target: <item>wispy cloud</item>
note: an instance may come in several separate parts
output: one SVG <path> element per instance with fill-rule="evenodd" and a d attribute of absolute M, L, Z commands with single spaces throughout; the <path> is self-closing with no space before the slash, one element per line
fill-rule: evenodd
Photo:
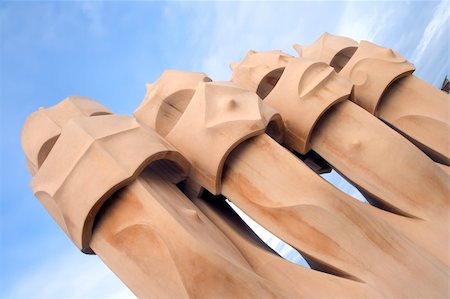
<path fill-rule="evenodd" d="M 413 1 L 385 2 L 369 3 L 351 2 L 347 3 L 337 30 L 337 34 L 351 37 L 356 40 L 369 40 L 386 47 L 392 48 L 416 65 L 415 75 L 439 87 L 444 77 L 450 70 L 449 48 L 450 8 L 448 0 L 444 0 L 440 2 Z"/>
<path fill-rule="evenodd" d="M 299 34 L 298 29 L 292 28 L 288 31 L 277 22 L 273 22 L 274 15 L 277 5 L 273 3 L 255 6 L 253 3 L 234 3 L 234 6 L 227 3 L 217 3 L 214 8 L 214 17 L 213 26 L 208 27 L 208 50 L 201 63 L 201 69 L 208 73 L 216 80 L 227 80 L 232 76 L 228 66 L 231 61 L 241 59 L 249 49 L 266 50 L 273 48 L 289 47 Z"/>
<path fill-rule="evenodd" d="M 21 279 L 14 284 L 10 290 L 2 290 L 5 299 L 29 298 L 42 299 L 65 299 L 92 298 L 121 299 L 136 298 L 123 284 L 101 261 L 97 256 L 87 256 L 75 250 L 71 250 L 66 252 L 62 252 L 59 256 L 53 256 L 43 263 L 24 275 Z"/>
<path fill-rule="evenodd" d="M 347 2 L 345 6 L 345 10 L 341 17 L 335 34 L 349 37 L 358 41 L 363 40 L 376 41 L 380 35 L 390 24 L 396 20 L 393 16 L 398 15 L 398 10 L 395 10 L 391 3 L 387 2 L 383 3 L 377 3 L 377 5 L 373 5 L 373 3 L 363 3 Z"/>
<path fill-rule="evenodd" d="M 200 37 L 199 45 L 203 45 L 205 54 L 200 59 L 199 69 L 208 73 L 214 80 L 227 80 L 232 76 L 228 66 L 230 62 L 241 60 L 249 49 L 260 51 L 279 49 L 289 53 L 293 53 L 292 44 L 310 42 L 319 36 L 321 32 L 330 30 L 329 22 L 334 20 L 337 16 L 328 14 L 334 4 L 329 4 L 310 2 L 292 2 L 288 4 L 284 2 L 217 2 L 198 15 L 211 15 L 208 26 L 204 26 L 204 17 L 198 21 L 194 17 L 192 25 L 194 36 Z M 315 25 L 311 26 L 314 21 Z"/>
<path fill-rule="evenodd" d="M 22 2 L 12 3 L 0 7 L 0 16 L 2 23 L 1 34 L 2 32 L 1 41 L 7 49 L 15 47 L 34 47 L 41 46 L 47 48 L 60 48 L 67 46 L 67 42 L 73 40 L 73 34 L 79 34 L 81 31 L 85 36 L 98 36 L 104 34 L 106 31 L 103 14 L 104 6 L 101 2 L 86 2 L 67 2 L 63 3 L 41 2 L 37 2 L 30 4 L 26 4 Z"/>
<path fill-rule="evenodd" d="M 87 18 L 89 26 L 89 31 L 94 34 L 100 35 L 104 33 L 105 29 L 105 27 L 103 23 L 103 17 L 102 12 L 104 8 L 102 3 L 100 2 L 92 2 L 84 1 L 80 3 L 81 5 L 81 10 L 85 17 Z"/>
<path fill-rule="evenodd" d="M 164 68 L 182 68 L 206 72 L 215 80 L 226 80 L 230 78 L 229 62 L 241 60 L 249 49 L 262 50 L 280 49 L 293 54 L 291 45 L 295 43 L 308 44 L 325 32 L 346 35 L 358 40 L 367 39 L 398 50 L 416 64 L 418 76 L 438 85 L 449 68 L 448 49 L 449 11 L 448 2 L 340 2 L 216 2 L 186 3 L 134 2 L 125 4 L 121 2 L 19 2 L 0 3 L 2 101 L 4 129 L 10 130 L 2 132 L 2 167 L 3 172 L 1 232 L 5 245 L 0 256 L 1 263 L 8 259 L 7 267 L 0 267 L 0 278 L 7 288 L 2 287 L 2 298 L 133 298 L 132 294 L 97 257 L 90 257 L 68 249 L 47 251 L 55 246 L 64 236 L 56 234 L 45 221 L 49 216 L 37 210 L 37 200 L 22 190 L 27 190 L 29 177 L 24 175 L 23 155 L 17 140 L 27 112 L 78 91 L 103 101 L 115 111 L 131 111 L 141 98 L 143 83 L 157 77 Z M 296 253 L 274 236 L 246 219 L 262 238 L 285 257 L 295 262 Z M 327 178 L 338 188 L 359 199 L 364 199 L 355 188 L 334 173 Z M 31 255 L 33 247 L 38 247 L 52 258 L 42 260 L 42 255 Z M 36 235 L 34 227 L 43 233 Z"/>
<path fill-rule="evenodd" d="M 421 62 L 430 46 L 433 42 L 442 38 L 447 41 L 448 46 L 449 39 L 448 32 L 450 24 L 450 6 L 449 1 L 445 0 L 440 2 L 438 6 L 436 6 L 434 13 L 431 19 L 426 27 L 418 45 L 413 55 L 412 59 L 416 64 Z M 443 36 L 446 31 L 448 35 Z"/>

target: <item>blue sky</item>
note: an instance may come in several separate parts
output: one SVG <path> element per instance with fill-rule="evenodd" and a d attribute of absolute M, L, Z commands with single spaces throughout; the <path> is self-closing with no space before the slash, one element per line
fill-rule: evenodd
<path fill-rule="evenodd" d="M 229 62 L 240 60 L 249 49 L 260 50 L 280 49 L 293 54 L 292 43 L 309 44 L 326 31 L 351 37 L 357 40 L 366 39 L 395 49 L 416 65 L 416 75 L 438 87 L 449 70 L 450 10 L 448 2 L 195 2 L 0 2 L 0 82 L 1 116 L 0 195 L 0 280 L 1 298 L 134 298 L 128 289 L 94 256 L 86 256 L 78 252 L 33 196 L 28 185 L 30 179 L 20 144 L 20 131 L 25 118 L 40 106 L 47 107 L 55 104 L 69 95 L 83 95 L 98 100 L 117 113 L 130 114 L 138 105 L 145 95 L 144 83 L 155 81 L 164 69 L 178 69 L 204 71 L 214 80 L 226 80 L 230 79 Z M 333 174 L 326 178 L 346 192 L 359 196 L 348 184 Z"/>

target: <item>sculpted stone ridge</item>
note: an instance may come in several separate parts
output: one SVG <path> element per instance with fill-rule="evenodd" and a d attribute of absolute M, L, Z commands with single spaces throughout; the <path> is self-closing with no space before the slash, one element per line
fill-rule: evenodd
<path fill-rule="evenodd" d="M 294 49 L 296 50 L 300 57 L 307 58 L 331 64 L 334 58 L 340 53 L 344 51 L 349 51 L 353 52 L 357 50 L 358 44 L 357 42 L 349 38 L 341 36 L 337 36 L 330 34 L 326 32 L 318 39 L 308 46 L 303 47 L 297 44 L 294 45 Z"/>
<path fill-rule="evenodd" d="M 238 65 L 233 70 L 233 82 L 241 86 L 254 89 L 260 97 L 264 99 L 265 103 L 279 111 L 285 121 L 286 135 L 285 141 L 287 146 L 305 154 L 310 148 L 308 144 L 311 133 L 317 121 L 324 112 L 334 104 L 349 97 L 352 89 L 352 84 L 342 77 L 337 75 L 333 68 L 324 63 L 308 59 L 289 57 L 278 51 L 251 53 Z M 257 76 L 250 76 L 252 70 L 256 70 Z M 248 76 L 244 75 L 247 69 Z M 286 57 L 281 59 L 278 57 Z"/>
<path fill-rule="evenodd" d="M 286 65 L 293 57 L 279 50 L 273 51 L 258 52 L 250 50 L 246 55 L 244 59 L 239 63 L 233 63 L 230 65 L 233 72 L 231 81 L 252 91 L 256 92 L 258 88 L 258 85 L 268 73 L 280 68 L 284 68 Z"/>
<path fill-rule="evenodd" d="M 379 101 L 384 92 L 390 84 L 400 78 L 411 74 L 415 69 L 414 65 L 408 62 L 402 56 L 390 49 L 378 46 L 367 41 L 362 41 L 359 47 L 355 53 L 344 67 L 340 73 L 349 79 L 355 85 L 354 92 L 354 101 L 369 112 L 375 114 Z"/>
<path fill-rule="evenodd" d="M 83 117 L 72 119 L 62 129 L 61 135 L 53 147 L 44 163 L 31 181 L 31 189 L 44 205 L 78 247 L 85 252 L 91 252 L 89 246 L 94 218 L 104 201 L 120 188 L 126 185 L 140 173 L 144 167 L 156 160 L 165 159 L 174 161 L 187 172 L 188 164 L 184 158 L 179 154 L 166 142 L 154 132 L 143 128 L 132 118 L 125 116 L 109 115 L 92 118 Z"/>
<path fill-rule="evenodd" d="M 231 82 L 201 82 L 197 87 L 191 98 L 178 98 L 169 105 L 166 105 L 168 100 L 172 100 L 172 97 L 165 98 L 157 97 L 150 99 L 153 104 L 151 108 L 158 111 L 147 111 L 147 113 L 135 113 L 139 122 L 147 124 L 153 124 L 157 131 L 162 135 L 182 153 L 192 165 L 190 176 L 212 193 L 219 194 L 221 189 L 221 174 L 225 159 L 232 150 L 243 141 L 253 136 L 264 133 L 269 122 L 274 121 L 277 127 L 281 127 L 281 120 L 279 115 L 269 107 L 262 105 L 261 99 L 254 93 L 241 88 Z M 166 84 L 174 84 L 173 91 L 179 85 L 174 78 L 173 82 L 169 80 Z M 186 102 L 182 105 L 177 105 L 181 102 Z M 158 80 L 157 84 L 161 84 Z"/>
<path fill-rule="evenodd" d="M 86 97 L 78 96 L 70 96 L 59 103 L 49 108 L 41 108 L 37 111 L 31 114 L 27 119 L 22 129 L 21 140 L 22 145 L 30 172 L 35 173 L 41 165 L 61 132 L 61 127 L 73 117 L 86 116 L 93 116 L 113 113 L 108 108 L 93 100 Z"/>
<path fill-rule="evenodd" d="M 306 153 L 310 149 L 309 140 L 316 123 L 325 112 L 332 106 L 337 103 L 347 99 L 350 95 L 352 88 L 351 83 L 340 76 L 330 67 L 324 63 L 314 61 L 306 59 L 292 59 L 287 65 L 284 71 L 276 84 L 264 100 L 268 104 L 280 112 L 285 122 L 287 146 L 302 153 Z"/>
<path fill-rule="evenodd" d="M 134 115 L 139 121 L 152 128 L 157 129 L 157 120 L 158 118 L 156 114 L 163 110 L 159 106 L 166 103 L 170 105 L 172 101 L 166 99 L 171 98 L 175 102 L 177 101 L 178 97 L 190 99 L 199 83 L 204 82 L 210 82 L 211 80 L 206 74 L 198 72 L 181 71 L 173 70 L 167 70 L 162 73 L 159 79 L 152 84 L 146 84 L 147 92 L 144 99 L 137 109 L 135 110 Z"/>
<path fill-rule="evenodd" d="M 448 297 L 450 272 L 449 247 L 450 208 L 449 161 L 450 103 L 448 95 L 410 74 L 414 67 L 393 51 L 363 41 L 360 46 L 353 40 L 326 33 L 307 48 L 296 47 L 301 57 L 295 58 L 280 51 L 261 52 L 249 51 L 242 62 L 232 64 L 233 82 L 213 82 L 203 73 L 167 71 L 152 85 L 148 84 L 145 98 L 133 117 L 114 115 L 105 107 L 87 98 L 72 97 L 53 107 L 36 112 L 26 121 L 22 134 L 22 142 L 33 177 L 31 187 L 35 195 L 61 228 L 83 252 L 96 254 L 140 298 L 444 298 Z M 307 269 L 285 260 L 258 238 L 227 203 L 226 199 L 268 230 L 298 251 L 312 267 Z M 329 164 L 361 192 L 368 202 L 360 201 L 324 180 L 318 175 L 324 164 Z M 267 135 L 282 137 L 287 134 L 286 149 Z"/>

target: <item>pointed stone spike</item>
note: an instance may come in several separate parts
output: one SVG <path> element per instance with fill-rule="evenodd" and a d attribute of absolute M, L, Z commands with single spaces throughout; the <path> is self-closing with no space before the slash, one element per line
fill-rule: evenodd
<path fill-rule="evenodd" d="M 303 47 L 299 44 L 294 44 L 293 47 L 296 52 L 297 52 L 299 57 L 302 57 Z"/>
<path fill-rule="evenodd" d="M 355 52 L 358 46 L 357 42 L 349 38 L 341 36 L 336 36 L 328 33 L 324 33 L 324 34 L 311 44 L 302 48 L 301 56 L 299 52 L 299 57 L 311 59 L 319 61 L 324 62 L 335 68 L 338 73 L 348 60 L 351 55 Z"/>
<path fill-rule="evenodd" d="M 237 68 L 237 67 L 239 64 L 238 62 L 231 62 L 229 65 L 229 66 L 232 72 L 233 71 Z"/>

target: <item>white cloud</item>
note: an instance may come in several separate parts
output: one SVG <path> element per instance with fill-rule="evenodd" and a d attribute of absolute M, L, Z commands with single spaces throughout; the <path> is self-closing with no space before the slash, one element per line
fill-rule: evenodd
<path fill-rule="evenodd" d="M 292 53 L 291 45 L 295 42 L 304 44 L 317 38 L 324 31 L 349 36 L 357 40 L 366 39 L 378 42 L 389 37 L 394 48 L 394 43 L 401 44 L 410 49 L 414 46 L 409 35 L 416 35 L 416 30 L 408 31 L 409 27 L 404 25 L 399 17 L 402 12 L 398 8 L 404 5 L 390 6 L 389 2 L 375 5 L 371 4 L 349 3 L 342 12 L 325 11 L 321 14 L 318 7 L 311 8 L 312 2 L 292 3 L 284 5 L 277 2 L 221 3 L 203 4 L 207 9 L 200 8 L 196 14 L 188 16 L 192 23 L 192 34 L 188 37 L 197 44 L 200 58 L 195 58 L 192 63 L 198 65 L 197 69 L 208 73 L 213 79 L 226 80 L 230 78 L 229 62 L 240 60 L 249 49 L 262 50 L 280 49 Z M 76 251 L 65 250 L 59 256 L 53 256 L 26 273 L 20 280 L 15 281 L 10 290 L 2 290 L 4 298 L 113 298 L 122 299 L 135 297 L 105 265 L 96 256 L 86 256 Z M 41 3 L 40 15 L 31 9 L 34 5 L 20 11 L 20 16 L 9 7 L 2 7 L 0 14 L 2 25 L 8 26 L 10 34 L 3 36 L 5 44 L 17 49 L 25 49 L 33 47 L 28 36 L 38 37 L 38 42 L 52 48 L 73 46 L 70 35 L 80 28 L 90 35 L 102 34 L 109 27 L 102 24 L 110 14 L 106 13 L 101 3 L 82 2 L 78 4 L 68 3 L 68 7 L 75 5 L 77 9 L 56 9 L 53 3 Z M 419 68 L 424 66 L 425 57 L 434 57 L 429 54 L 437 41 L 448 40 L 448 36 L 443 36 L 448 28 L 450 15 L 447 1 L 442 1 L 437 7 L 430 21 L 425 28 L 411 59 Z M 273 248 L 288 260 L 306 265 L 297 252 L 248 217 L 241 215 L 247 223 Z M 346 181 L 334 173 L 326 176 L 335 186 L 354 197 L 363 200 L 362 195 Z M 402 36 L 391 36 L 387 28 L 396 22 L 396 27 L 405 27 Z M 41 26 L 21 24 L 12 21 L 32 19 L 38 16 L 41 20 Z M 448 66 L 448 59 L 439 56 L 440 62 L 446 59 L 447 63 L 429 63 L 431 68 L 440 68 L 438 72 L 443 72 Z M 148 76 L 148 70 L 142 67 L 142 58 L 133 56 L 139 65 L 138 71 L 144 69 L 143 77 Z M 165 9 L 165 18 L 177 18 L 173 11 Z M 411 10 L 407 10 L 403 14 L 415 19 Z M 326 1 L 324 9 L 333 4 Z M 121 17 L 133 19 L 133 14 Z M 214 7 L 213 11 L 209 10 L 210 6 Z M 322 16 L 327 19 L 318 19 Z"/>
<path fill-rule="evenodd" d="M 38 2 L 30 3 L 22 7 L 16 7 L 22 3 L 16 3 L 0 7 L 1 35 L 1 41 L 7 49 L 22 48 L 20 47 L 31 48 L 43 47 L 54 50 L 77 45 L 76 43 L 71 43 L 80 31 L 87 36 L 94 36 L 96 37 L 105 33 L 106 29 L 104 22 L 104 15 L 105 8 L 103 4 L 99 2 L 84 2 Z"/>
<path fill-rule="evenodd" d="M 82 299 L 94 298 L 111 299 L 121 299 L 136 298 L 131 292 L 102 262 L 97 256 L 87 256 L 79 252 L 74 249 L 61 253 L 61 255 L 52 257 L 39 266 L 35 267 L 14 284 L 9 292 L 3 291 L 6 299 L 28 298 L 41 299 Z"/>
<path fill-rule="evenodd" d="M 89 26 L 89 31 L 94 34 L 100 35 L 104 33 L 105 28 L 103 22 L 102 11 L 104 8 L 102 3 L 100 2 L 94 2 L 84 1 L 80 3 L 81 7 L 81 10 L 85 17 L 87 18 Z"/>
<path fill-rule="evenodd" d="M 344 13 L 342 15 L 335 34 L 340 35 L 347 36 L 358 41 L 363 40 L 375 41 L 380 33 L 393 18 L 395 12 L 391 7 L 390 3 L 387 1 L 385 6 L 382 2 L 377 5 L 349 2 L 346 6 Z"/>
<path fill-rule="evenodd" d="M 199 43 L 206 48 L 206 54 L 201 58 L 200 69 L 208 74 L 215 80 L 229 80 L 231 74 L 228 63 L 242 59 L 247 51 L 251 49 L 259 51 L 278 49 L 292 53 L 291 45 L 302 40 L 308 32 L 304 29 L 307 23 L 305 19 L 299 18 L 299 14 L 292 11 L 301 11 L 309 3 L 293 3 L 289 6 L 274 2 L 239 2 L 227 3 L 220 2 L 214 4 L 213 14 L 207 27 L 203 26 L 204 18 L 193 22 L 194 35 L 199 39 Z M 209 8 L 207 13 L 211 14 Z M 204 14 L 199 12 L 199 16 Z"/>
<path fill-rule="evenodd" d="M 348 36 L 356 40 L 370 40 L 382 46 L 392 48 L 416 65 L 415 75 L 439 87 L 445 75 L 450 71 L 449 48 L 450 8 L 448 0 L 444 0 L 440 2 L 417 2 L 413 1 L 389 2 L 366 3 L 352 2 L 347 4 L 335 34 Z"/>
<path fill-rule="evenodd" d="M 446 29 L 447 31 L 450 24 L 450 13 L 449 2 L 446 0 L 444 0 L 436 7 L 433 15 L 430 21 L 426 27 L 423 34 L 421 39 L 413 55 L 412 59 L 415 63 L 419 63 L 423 59 L 426 52 L 433 40 L 439 40 Z M 444 39 L 448 40 L 449 36 L 445 36 Z"/>

